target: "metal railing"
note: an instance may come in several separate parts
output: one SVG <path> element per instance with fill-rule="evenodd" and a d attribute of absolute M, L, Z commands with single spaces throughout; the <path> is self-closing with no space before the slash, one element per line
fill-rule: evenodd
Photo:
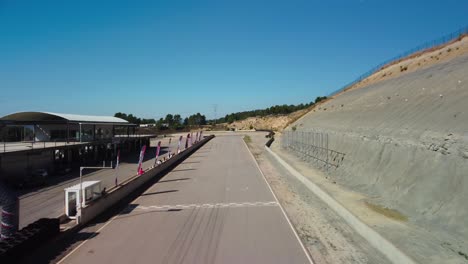
<path fill-rule="evenodd" d="M 315 162 L 319 166 L 323 166 L 327 171 L 331 168 L 338 168 L 343 162 L 345 157 L 345 153 L 336 151 L 329 148 L 329 137 L 328 133 L 304 131 L 285 131 L 282 136 L 281 143 L 282 148 L 290 150 L 298 154 L 301 159 L 311 162 Z"/>
<path fill-rule="evenodd" d="M 63 141 L 59 141 L 55 140 L 57 141 L 40 141 L 32 142 L 34 141 L 10 142 L 1 142 L 0 149 L 0 153 L 29 150 L 40 149 L 50 148 L 55 147 L 67 146 L 69 145 L 86 144 L 90 142 L 80 142 L 68 141 L 70 142 Z"/>
<path fill-rule="evenodd" d="M 115 138 L 142 138 L 155 137 L 158 135 L 156 134 L 146 134 L 142 133 L 144 134 L 134 133 L 136 134 L 130 134 L 114 135 Z"/>
<path fill-rule="evenodd" d="M 67 138 L 56 139 L 52 141 L 20 141 L 14 142 L 0 141 L 0 153 L 29 150 L 50 148 L 59 147 L 82 144 L 83 145 L 94 143 L 100 144 L 105 143 L 110 143 L 116 140 L 128 138 L 128 139 L 143 138 L 149 138 L 157 136 L 153 134 L 126 134 L 124 135 L 116 135 L 113 137 L 109 137 L 83 138 L 87 140 L 81 142 L 75 138 L 69 138 L 67 142 Z"/>
<path fill-rule="evenodd" d="M 411 49 L 396 56 L 392 58 L 388 59 L 374 67 L 368 71 L 361 75 L 351 82 L 343 86 L 337 90 L 331 93 L 328 97 L 330 97 L 361 81 L 375 73 L 384 67 L 392 63 L 397 62 L 404 58 L 416 53 L 436 47 L 442 45 L 468 34 L 468 25 L 458 30 L 446 35 L 434 40 L 430 41 Z"/>

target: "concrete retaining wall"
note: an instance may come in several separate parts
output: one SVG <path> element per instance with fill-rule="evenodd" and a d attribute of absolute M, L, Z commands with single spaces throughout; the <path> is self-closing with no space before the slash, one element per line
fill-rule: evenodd
<path fill-rule="evenodd" d="M 148 170 L 143 174 L 139 176 L 136 175 L 124 182 L 116 188 L 110 190 L 108 194 L 93 202 L 82 209 L 82 214 L 79 223 L 80 226 L 86 224 L 99 215 L 141 187 L 146 183 L 177 165 L 215 136 L 212 135 L 205 138 L 184 151 L 156 167 Z"/>

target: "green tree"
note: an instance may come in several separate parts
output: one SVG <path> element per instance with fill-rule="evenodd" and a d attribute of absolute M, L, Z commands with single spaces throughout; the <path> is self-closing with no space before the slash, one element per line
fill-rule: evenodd
<path fill-rule="evenodd" d="M 174 123 L 174 118 L 172 114 L 167 114 L 165 120 L 165 121 L 169 127 L 172 127 Z"/>
<path fill-rule="evenodd" d="M 176 126 L 180 126 L 182 123 L 182 119 L 180 115 L 179 114 L 175 114 L 173 119 L 174 123 Z"/>
<path fill-rule="evenodd" d="M 321 97 L 319 96 L 315 99 L 315 103 L 317 103 L 326 99 L 328 98 L 325 96 Z"/>

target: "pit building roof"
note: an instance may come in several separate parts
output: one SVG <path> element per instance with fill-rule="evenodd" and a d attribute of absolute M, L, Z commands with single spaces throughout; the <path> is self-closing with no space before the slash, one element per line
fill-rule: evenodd
<path fill-rule="evenodd" d="M 99 116 L 85 115 L 67 114 L 47 112 L 16 112 L 18 113 L 13 113 L 0 118 L 0 120 L 5 122 L 22 123 L 87 123 L 102 124 L 131 125 L 128 121 L 120 118 L 109 116 Z"/>

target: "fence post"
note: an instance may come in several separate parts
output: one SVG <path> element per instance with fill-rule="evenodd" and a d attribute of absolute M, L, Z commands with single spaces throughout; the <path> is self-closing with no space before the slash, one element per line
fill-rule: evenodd
<path fill-rule="evenodd" d="M 296 134 L 293 130 L 292 135 L 292 142 L 291 146 L 292 144 L 292 149 L 295 150 L 295 139 L 296 135 L 294 134 Z"/>
<path fill-rule="evenodd" d="M 302 131 L 301 142 L 301 150 L 302 148 L 301 153 L 302 153 L 304 160 L 306 156 L 305 154 L 306 152 L 305 143 L 305 133 L 306 132 Z"/>
<path fill-rule="evenodd" d="M 324 145 L 323 142 L 323 134 L 324 133 L 320 132 L 320 155 L 321 157 L 319 158 L 324 159 L 323 150 L 324 150 L 323 145 Z"/>
<path fill-rule="evenodd" d="M 330 134 L 326 133 L 326 149 L 327 157 L 326 155 L 327 167 L 327 174 L 329 170 L 329 156 L 328 154 L 329 150 L 328 152 L 329 135 Z"/>

